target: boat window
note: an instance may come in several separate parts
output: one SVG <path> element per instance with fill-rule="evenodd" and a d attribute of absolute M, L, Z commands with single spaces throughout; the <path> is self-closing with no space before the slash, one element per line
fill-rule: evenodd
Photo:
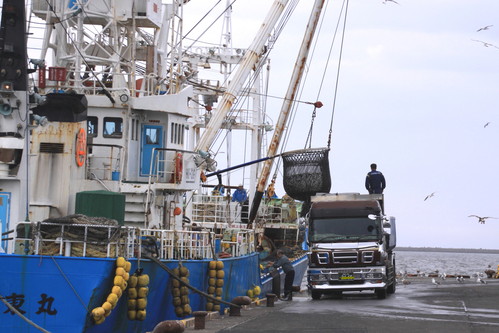
<path fill-rule="evenodd" d="M 104 132 L 103 136 L 106 137 L 117 138 L 121 138 L 122 136 L 122 127 L 123 122 L 122 118 L 112 117 L 105 117 L 104 120 Z"/>
<path fill-rule="evenodd" d="M 98 118 L 94 116 L 90 116 L 88 117 L 87 118 L 87 130 L 88 136 L 95 137 L 97 137 L 98 133 Z"/>
<path fill-rule="evenodd" d="M 174 141 L 174 132 L 175 124 L 173 123 L 171 123 L 170 136 L 170 142 L 173 143 Z"/>
<path fill-rule="evenodd" d="M 146 139 L 146 143 L 149 144 L 159 144 L 159 128 L 147 128 L 145 129 Z"/>
<path fill-rule="evenodd" d="M 184 125 L 177 123 L 171 123 L 170 130 L 170 143 L 177 144 L 183 144 L 184 142 L 185 125 Z"/>

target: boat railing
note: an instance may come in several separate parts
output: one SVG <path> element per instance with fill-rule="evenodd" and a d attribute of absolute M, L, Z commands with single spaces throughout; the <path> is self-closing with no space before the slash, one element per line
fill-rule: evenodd
<path fill-rule="evenodd" d="M 205 227 L 214 227 L 216 223 L 221 227 L 224 223 L 227 227 L 233 224 L 241 224 L 245 227 L 248 222 L 249 212 L 249 202 L 242 203 L 236 202 L 232 202 L 230 196 L 198 194 L 193 196 L 193 203 L 192 222 Z"/>
<path fill-rule="evenodd" d="M 182 184 L 196 181 L 195 180 L 195 171 L 191 169 L 194 167 L 194 160 L 195 152 L 180 149 L 164 148 L 153 148 L 152 153 L 153 158 L 151 161 L 149 173 L 148 175 L 149 179 L 148 181 L 149 185 L 161 183 L 166 184 Z"/>
<path fill-rule="evenodd" d="M 229 224 L 234 221 L 231 217 L 231 212 L 230 197 L 218 195 L 194 195 L 192 199 L 193 204 L 192 221 L 198 225 L 203 226 L 207 224 Z"/>
<path fill-rule="evenodd" d="M 259 208 L 257 216 L 257 220 L 262 223 L 279 224 L 277 223 L 290 224 L 296 224 L 297 222 L 298 212 L 296 204 L 293 202 L 286 202 L 281 199 L 270 199 L 266 198 L 268 199 L 264 199 L 263 204 Z"/>
<path fill-rule="evenodd" d="M 18 233 L 14 241 L 16 253 L 30 253 L 40 255 L 52 255 L 82 257 L 107 257 L 128 256 L 133 252 L 129 252 L 127 239 L 133 239 L 134 233 L 133 228 L 124 227 L 113 225 L 82 224 L 41 222 L 35 223 L 27 222 L 20 222 L 17 227 Z M 24 230 L 24 232 L 19 233 L 20 230 Z"/>
<path fill-rule="evenodd" d="M 250 229 L 226 229 L 223 234 L 221 242 L 222 253 L 226 253 L 236 257 L 249 254 L 255 251 L 255 234 L 254 230 Z"/>
<path fill-rule="evenodd" d="M 75 257 L 96 257 L 101 258 L 123 256 L 128 258 L 137 257 L 153 256 L 166 260 L 190 260 L 214 258 L 217 250 L 236 256 L 246 255 L 255 251 L 254 230 L 230 229 L 224 233 L 220 248 L 216 249 L 214 231 L 186 231 L 145 229 L 115 225 L 42 222 L 33 223 L 29 222 L 19 222 L 17 229 L 17 234 L 14 238 L 14 252 L 18 254 L 28 254 Z"/>
<path fill-rule="evenodd" d="M 139 251 L 139 256 L 154 255 L 161 259 L 172 259 L 177 260 L 182 259 L 186 260 L 214 258 L 214 233 L 207 231 L 177 231 L 167 230 L 145 229 L 140 229 L 139 234 L 140 246 L 136 247 Z"/>
<path fill-rule="evenodd" d="M 120 179 L 121 167 L 121 159 L 123 147 L 119 145 L 107 144 L 97 144 L 89 143 L 88 147 L 91 153 L 87 155 L 87 170 L 86 174 L 88 179 L 112 180 L 116 181 Z"/>

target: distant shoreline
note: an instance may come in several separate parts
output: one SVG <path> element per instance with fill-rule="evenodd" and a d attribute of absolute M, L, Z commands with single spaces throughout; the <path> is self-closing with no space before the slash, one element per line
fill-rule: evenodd
<path fill-rule="evenodd" d="M 450 248 L 428 247 L 397 247 L 396 246 L 395 251 L 401 251 L 424 252 L 442 252 L 465 253 L 484 253 L 499 254 L 499 250 L 489 249 L 480 249 L 458 248 Z"/>

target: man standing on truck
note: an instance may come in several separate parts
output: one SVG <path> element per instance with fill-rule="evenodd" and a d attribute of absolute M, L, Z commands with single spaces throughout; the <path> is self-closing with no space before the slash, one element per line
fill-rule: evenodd
<path fill-rule="evenodd" d="M 282 249 L 278 249 L 276 255 L 278 260 L 275 262 L 269 262 L 267 266 L 268 267 L 272 266 L 277 269 L 282 266 L 282 268 L 285 274 L 284 289 L 284 296 L 281 300 L 288 301 L 292 301 L 292 294 L 293 284 L 295 273 L 294 268 Z"/>
<path fill-rule="evenodd" d="M 380 171 L 377 171 L 377 166 L 374 162 L 369 166 L 371 167 L 371 171 L 367 174 L 365 182 L 365 186 L 369 193 L 370 194 L 382 194 L 384 189 L 386 185 L 385 179 L 383 175 Z"/>

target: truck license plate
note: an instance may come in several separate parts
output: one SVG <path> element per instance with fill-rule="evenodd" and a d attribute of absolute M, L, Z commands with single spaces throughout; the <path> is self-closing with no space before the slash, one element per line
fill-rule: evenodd
<path fill-rule="evenodd" d="M 349 273 L 344 273 L 339 275 L 339 280 L 354 280 L 354 278 L 353 274 Z"/>

